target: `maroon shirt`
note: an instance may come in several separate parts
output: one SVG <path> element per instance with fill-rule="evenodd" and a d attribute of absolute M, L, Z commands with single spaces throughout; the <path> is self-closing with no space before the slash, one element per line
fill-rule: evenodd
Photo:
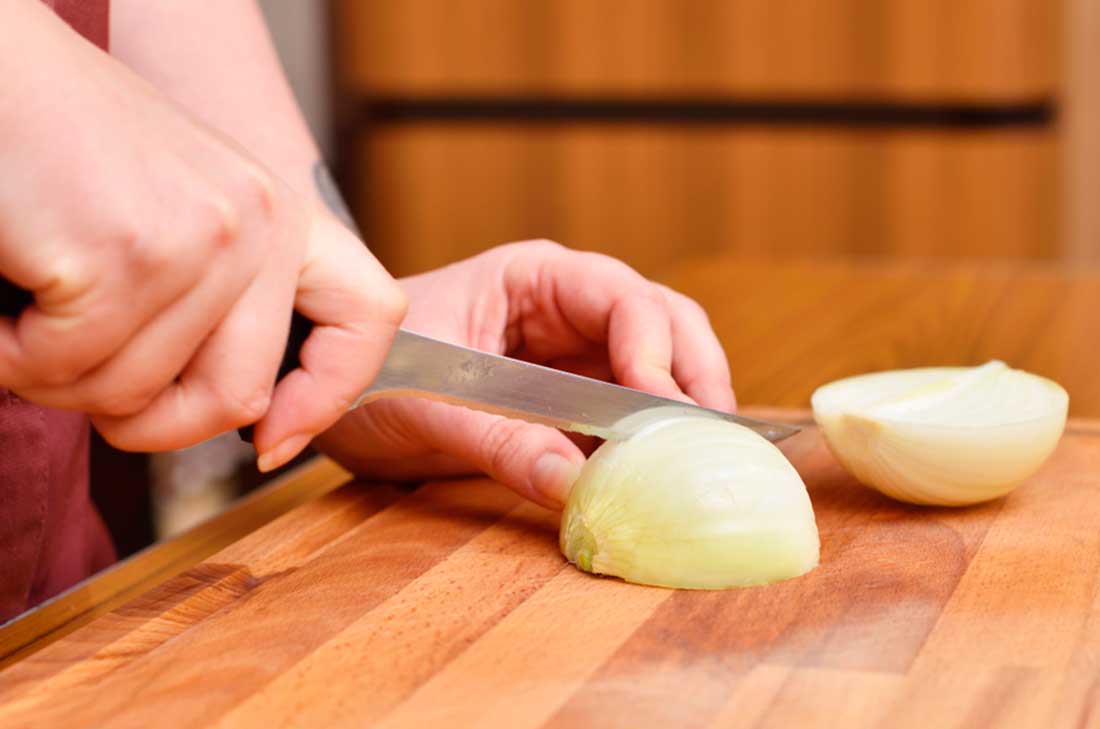
<path fill-rule="evenodd" d="M 43 0 L 47 6 L 51 7 L 62 18 L 80 34 L 106 51 L 109 44 L 109 0 Z"/>
<path fill-rule="evenodd" d="M 28 403 L 0 387 L 0 623 L 58 593 L 113 562 L 115 557 L 111 541 L 89 497 L 88 470 L 89 426 L 85 415 L 52 410 Z M 109 32 L 109 0 L 43 0 L 80 33 L 106 51 Z"/>

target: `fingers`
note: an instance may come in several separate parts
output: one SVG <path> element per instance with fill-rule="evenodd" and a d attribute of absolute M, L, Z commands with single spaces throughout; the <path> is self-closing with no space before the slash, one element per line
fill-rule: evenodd
<path fill-rule="evenodd" d="M 688 400 L 672 375 L 673 348 L 671 316 L 663 301 L 656 300 L 649 291 L 639 291 L 636 295 L 623 297 L 616 302 L 609 315 L 607 344 L 612 371 L 620 384 L 677 400 Z"/>
<path fill-rule="evenodd" d="M 726 357 L 703 309 L 688 297 L 649 281 L 618 260 L 597 254 L 572 252 L 554 244 L 534 242 L 517 245 L 509 254 L 512 258 L 506 274 L 509 295 L 525 313 L 523 322 L 509 324 L 525 344 L 524 354 L 542 362 L 567 363 L 570 370 L 600 372 L 601 358 L 592 356 L 591 344 L 605 346 L 611 373 L 618 383 L 674 399 L 693 400 L 707 407 L 728 410 L 735 406 Z"/>
<path fill-rule="evenodd" d="M 560 246 L 539 245 L 530 247 L 530 255 L 519 256 L 506 274 L 507 286 L 513 299 L 531 301 L 540 311 L 523 323 L 523 338 L 534 358 L 545 361 L 583 352 L 593 343 L 606 344 L 612 372 L 620 384 L 676 399 L 685 399 L 671 373 L 673 349 L 670 313 L 663 295 L 652 284 L 622 262 L 599 254 L 570 252 Z"/>
<path fill-rule="evenodd" d="M 357 471 L 376 472 L 385 459 L 383 454 L 363 458 L 363 440 L 381 444 L 389 441 L 418 443 L 428 452 L 434 451 L 467 463 L 526 498 L 550 509 L 561 509 L 585 459 L 581 450 L 562 433 L 551 428 L 432 401 L 408 399 L 370 402 L 325 434 L 319 442 L 325 452 Z M 380 468 L 392 471 L 393 463 Z"/>
<path fill-rule="evenodd" d="M 289 328 L 291 292 L 294 286 L 293 271 L 285 273 L 274 266 L 258 277 L 186 364 L 178 379 L 159 392 L 148 405 L 136 412 L 122 416 L 100 415 L 93 417 L 93 423 L 107 441 L 116 447 L 127 450 L 158 451 L 187 447 L 218 434 L 256 421 L 268 411 L 272 389 Z"/>
<path fill-rule="evenodd" d="M 545 363 L 546 366 L 580 375 L 589 378 L 606 381 L 611 381 L 615 379 L 607 354 L 606 345 L 601 345 L 598 349 L 594 346 L 587 354 L 556 358 Z"/>
<path fill-rule="evenodd" d="M 193 289 L 146 325 L 118 352 L 107 361 L 71 384 L 49 387 L 28 387 L 19 389 L 20 396 L 46 406 L 79 410 L 91 414 L 114 416 L 130 415 L 145 409 L 162 390 L 171 385 L 195 354 L 210 332 L 211 324 L 222 320 L 250 284 L 255 268 L 248 265 L 216 268 Z"/>
<path fill-rule="evenodd" d="M 400 288 L 356 237 L 327 215 L 316 216 L 310 234 L 310 247 L 298 284 L 296 308 L 316 325 L 300 351 L 300 367 L 287 375 L 276 387 L 270 409 L 256 427 L 255 440 L 261 470 L 271 470 L 287 462 L 305 447 L 313 437 L 336 422 L 376 375 L 408 307 Z"/>
<path fill-rule="evenodd" d="M 132 276 L 119 271 L 104 271 L 101 276 L 89 271 L 84 274 L 97 283 L 75 283 L 65 286 L 73 291 L 51 301 L 38 294 L 35 303 L 30 306 L 0 334 L 0 381 L 10 388 L 47 387 L 71 384 L 115 354 L 144 323 L 185 292 L 193 281 L 187 280 L 177 286 L 139 287 Z M 131 295 L 123 302 L 116 291 L 131 291 Z"/>
<path fill-rule="evenodd" d="M 254 269 L 243 257 L 253 253 L 248 247 L 223 245 L 237 234 L 237 220 L 229 206 L 212 200 L 204 204 L 194 203 L 170 231 L 155 227 L 86 232 L 86 238 L 69 242 L 69 246 L 43 244 L 56 255 L 49 264 L 39 264 L 40 272 L 19 282 L 35 292 L 35 301 L 11 326 L 0 329 L 0 382 L 11 388 L 68 386 L 117 354 L 141 329 L 194 288 L 207 271 L 221 268 Z M 234 299 L 243 289 L 243 284 L 228 292 Z"/>
<path fill-rule="evenodd" d="M 164 389 L 142 411 L 121 417 L 98 415 L 93 421 L 106 439 L 117 447 L 132 450 L 166 450 L 193 444 L 218 433 L 256 422 L 255 442 L 263 470 L 272 470 L 293 458 L 319 433 L 336 421 L 377 372 L 404 312 L 404 299 L 396 285 L 357 240 L 327 216 L 319 215 L 305 223 L 310 226 L 310 248 L 300 274 L 293 266 L 270 265 L 221 322 L 184 369 L 177 382 Z M 297 307 L 316 324 L 300 353 L 301 367 L 288 374 L 272 391 L 287 336 L 294 288 L 298 286 Z M 277 242 L 271 248 L 274 257 L 281 249 Z"/>
<path fill-rule="evenodd" d="M 666 300 L 672 318 L 672 335 L 674 354 L 671 372 L 679 386 L 700 405 L 717 410 L 732 411 L 737 405 L 731 385 L 728 360 L 704 310 L 694 300 L 665 286 L 659 286 Z"/>
<path fill-rule="evenodd" d="M 213 323 L 213 329 L 198 345 L 177 374 L 143 408 L 114 414 L 100 409 L 92 421 L 106 440 L 119 449 L 157 451 L 187 447 L 226 431 L 257 421 L 268 409 L 277 370 L 286 341 L 300 256 L 310 222 L 305 210 L 271 200 L 282 211 L 272 216 L 260 206 L 257 214 L 245 218 L 244 234 L 251 243 L 236 247 L 244 252 L 245 287 L 237 294 L 227 310 L 211 318 L 202 317 L 218 308 L 209 304 L 227 293 L 224 271 L 213 267 L 182 309 L 193 319 Z M 133 344 L 134 354 L 145 354 L 170 371 L 186 353 L 187 342 L 171 342 L 172 334 L 193 336 L 197 331 L 168 317 L 149 328 L 149 335 L 137 338 Z M 142 379 L 121 366 L 140 366 L 140 361 L 125 351 L 119 364 L 101 384 L 105 388 L 112 382 L 117 392 L 125 392 L 129 379 Z"/>

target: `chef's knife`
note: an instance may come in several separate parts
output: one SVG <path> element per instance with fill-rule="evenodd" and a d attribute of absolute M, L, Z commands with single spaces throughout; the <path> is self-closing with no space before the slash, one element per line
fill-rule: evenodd
<path fill-rule="evenodd" d="M 716 411 L 557 370 L 448 343 L 400 329 L 379 374 L 352 406 L 385 397 L 412 396 L 442 401 L 608 439 L 621 438 L 631 434 L 622 421 L 636 412 L 661 408 L 670 415 L 681 413 L 716 417 L 749 427 L 773 442 L 797 433 L 799 428 Z M 312 328 L 312 322 L 295 312 L 279 377 L 298 367 L 299 349 Z M 0 314 L 15 316 L 32 300 L 30 294 L 0 279 Z M 251 441 L 251 426 L 239 430 L 243 439 Z"/>
<path fill-rule="evenodd" d="M 437 400 L 608 439 L 622 438 L 631 435 L 631 426 L 622 422 L 633 413 L 661 408 L 667 415 L 694 414 L 718 418 L 746 426 L 774 442 L 799 432 L 797 427 L 744 417 L 709 409 L 557 370 L 440 341 L 402 329 L 397 334 L 380 372 L 353 406 L 385 397 L 412 396 Z"/>

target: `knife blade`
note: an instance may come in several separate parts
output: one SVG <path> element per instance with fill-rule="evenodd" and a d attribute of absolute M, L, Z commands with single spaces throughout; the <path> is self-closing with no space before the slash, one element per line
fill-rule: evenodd
<path fill-rule="evenodd" d="M 620 439 L 630 436 L 633 427 L 627 418 L 638 412 L 660 408 L 669 415 L 690 414 L 719 418 L 748 427 L 773 442 L 797 433 L 800 429 L 788 425 L 754 419 L 709 409 L 558 370 L 441 341 L 402 329 L 397 334 L 380 372 L 352 407 L 385 397 L 413 396 L 436 400 L 608 439 Z"/>

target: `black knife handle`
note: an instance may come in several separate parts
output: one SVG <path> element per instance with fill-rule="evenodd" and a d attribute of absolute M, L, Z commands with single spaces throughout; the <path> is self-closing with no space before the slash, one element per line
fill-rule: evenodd
<path fill-rule="evenodd" d="M 19 287 L 5 279 L 0 278 L 0 315 L 5 316 L 18 317 L 26 307 L 33 303 L 33 293 Z"/>

